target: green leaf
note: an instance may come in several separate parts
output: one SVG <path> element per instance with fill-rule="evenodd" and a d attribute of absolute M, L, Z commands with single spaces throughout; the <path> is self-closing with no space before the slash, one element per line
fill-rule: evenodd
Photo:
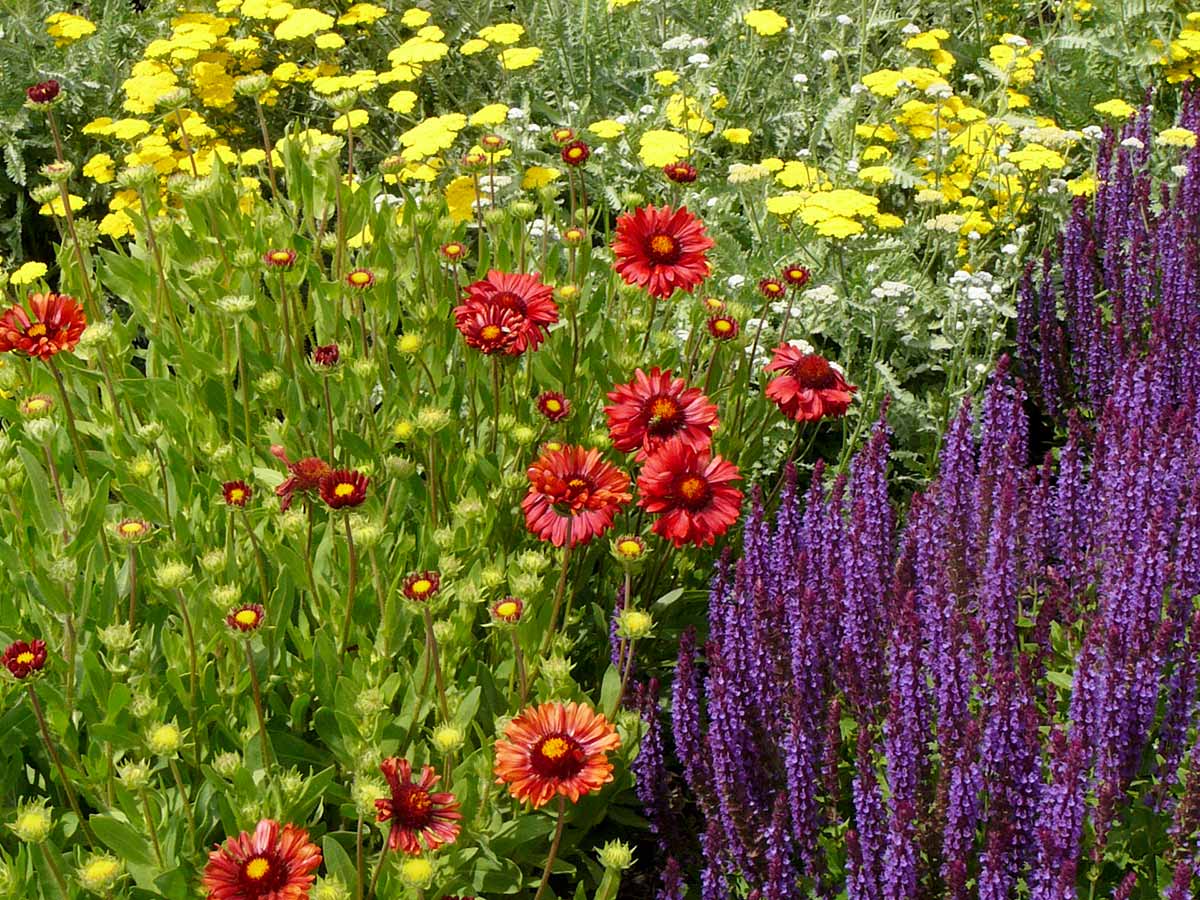
<path fill-rule="evenodd" d="M 89 821 L 98 839 L 121 858 L 143 865 L 150 866 L 154 864 L 154 858 L 148 841 L 129 824 L 107 815 L 93 815 Z"/>

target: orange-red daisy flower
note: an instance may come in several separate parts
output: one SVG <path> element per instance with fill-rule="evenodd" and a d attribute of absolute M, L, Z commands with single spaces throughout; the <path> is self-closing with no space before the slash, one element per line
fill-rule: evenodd
<path fill-rule="evenodd" d="M 469 346 L 487 355 L 504 354 L 515 355 L 521 351 L 516 349 L 525 323 L 521 316 L 513 310 L 492 304 L 471 303 L 456 309 L 456 326 Z"/>
<path fill-rule="evenodd" d="M 271 445 L 271 453 L 284 462 L 288 469 L 289 477 L 277 487 L 275 492 L 281 501 L 281 508 L 284 512 L 289 508 L 295 493 L 310 495 L 319 490 L 321 480 L 333 470 L 327 462 L 315 457 L 302 458 L 294 463 L 290 461 L 283 447 L 276 445 Z"/>
<path fill-rule="evenodd" d="M 360 506 L 365 500 L 369 478 L 357 470 L 340 469 L 332 471 L 321 479 L 319 489 L 321 498 L 330 508 L 337 509 Z"/>
<path fill-rule="evenodd" d="M 792 264 L 784 267 L 781 274 L 784 280 L 797 289 L 803 288 L 807 284 L 811 277 L 811 273 L 809 269 L 803 266 Z"/>
<path fill-rule="evenodd" d="M 349 286 L 358 289 L 365 289 L 374 285 L 376 278 L 374 274 L 371 270 L 363 268 L 358 268 L 348 273 L 345 280 Z"/>
<path fill-rule="evenodd" d="M 61 88 L 59 82 L 53 78 L 33 85 L 26 88 L 26 96 L 31 103 L 40 104 L 49 104 L 60 96 Z"/>
<path fill-rule="evenodd" d="M 743 494 L 730 484 L 741 479 L 738 467 L 718 456 L 710 456 L 707 451 L 699 452 L 677 438 L 657 450 L 646 462 L 637 482 L 641 497 L 638 504 L 648 512 L 658 516 L 652 530 L 678 547 L 686 543 L 709 546 L 738 519 Z"/>
<path fill-rule="evenodd" d="M 439 251 L 443 258 L 451 262 L 456 262 L 462 260 L 466 255 L 469 249 L 462 242 L 456 241 L 451 241 L 441 245 Z"/>
<path fill-rule="evenodd" d="M 230 506 L 245 507 L 248 500 L 252 495 L 252 489 L 244 480 L 235 480 L 223 483 L 223 495 L 226 504 Z"/>
<path fill-rule="evenodd" d="M 706 323 L 708 331 L 713 338 L 719 341 L 726 341 L 731 340 L 739 334 L 739 325 L 736 319 L 731 316 L 722 314 L 710 317 Z"/>
<path fill-rule="evenodd" d="M 624 472 L 603 460 L 596 449 L 589 450 L 579 446 L 566 446 L 559 450 L 549 452 L 537 459 L 527 470 L 531 488 L 522 502 L 527 528 L 542 540 L 549 540 L 556 546 L 563 546 L 567 541 L 569 532 L 571 546 L 588 542 L 611 527 L 620 508 L 630 500 L 630 479 Z"/>
<path fill-rule="evenodd" d="M 490 612 L 493 621 L 505 624 L 515 624 L 520 621 L 524 608 L 524 602 L 517 596 L 507 596 L 491 605 Z"/>
<path fill-rule="evenodd" d="M 840 417 L 846 413 L 857 388 L 847 383 L 842 374 L 820 355 L 806 353 L 798 347 L 785 343 L 775 348 L 772 360 L 764 369 L 781 373 L 770 381 L 765 389 L 766 396 L 775 402 L 783 413 L 798 422 L 815 421 L 828 417 Z"/>
<path fill-rule="evenodd" d="M 539 410 L 546 419 L 553 423 L 561 421 L 570 415 L 571 407 L 570 401 L 561 393 L 553 391 L 546 391 L 539 395 L 536 402 Z"/>
<path fill-rule="evenodd" d="M 621 745 L 619 735 L 605 717 L 584 704 L 552 702 L 525 709 L 506 726 L 504 738 L 496 741 L 494 770 L 498 784 L 508 783 L 510 793 L 519 801 L 530 800 L 535 808 L 543 805 L 556 795 L 566 796 L 573 804 L 582 796 L 600 789 L 612 780 L 612 767 L 607 754 Z"/>
<path fill-rule="evenodd" d="M 785 285 L 777 278 L 761 278 L 758 284 L 759 291 L 766 297 L 774 299 L 783 295 L 786 291 Z"/>
<path fill-rule="evenodd" d="M 266 252 L 263 257 L 263 260 L 267 265 L 275 268 L 290 269 L 294 264 L 297 258 L 297 252 L 292 249 L 276 249 Z"/>
<path fill-rule="evenodd" d="M 616 271 L 627 283 L 641 287 L 654 297 L 665 299 L 679 289 L 690 293 L 711 274 L 706 252 L 714 246 L 714 241 L 709 238 L 701 221 L 685 208 L 647 206 L 619 216 L 613 247 Z"/>
<path fill-rule="evenodd" d="M 228 627 L 244 632 L 254 632 L 264 623 L 265 611 L 261 604 L 253 603 L 239 606 L 230 611 L 226 616 L 225 621 Z"/>
<path fill-rule="evenodd" d="M 47 660 L 46 644 L 41 640 L 36 639 L 31 641 L 18 640 L 8 646 L 0 658 L 0 662 L 16 679 L 24 679 L 34 672 L 40 671 L 44 667 Z"/>
<path fill-rule="evenodd" d="M 640 368 L 636 370 L 634 380 L 626 384 L 616 385 L 607 395 L 612 404 L 604 407 L 614 448 L 624 452 L 639 450 L 637 458 L 640 462 L 659 445 L 674 437 L 679 437 L 695 449 L 705 449 L 710 445 L 712 433 L 719 424 L 716 405 L 710 402 L 699 388 L 688 387 L 683 378 L 672 378 L 671 370 L 663 371 L 654 366 L 648 375 Z"/>
<path fill-rule="evenodd" d="M 563 162 L 571 166 L 579 166 L 586 162 L 591 154 L 590 149 L 586 143 L 576 139 L 567 143 L 561 148 L 560 155 Z"/>
<path fill-rule="evenodd" d="M 508 352 L 518 356 L 527 349 L 536 349 L 545 338 L 548 327 L 558 321 L 558 308 L 553 299 L 553 290 L 536 275 L 520 273 L 505 273 L 490 269 L 486 277 L 467 286 L 466 302 L 454 309 L 456 324 L 466 317 L 474 316 L 480 307 L 494 307 L 512 311 L 520 317 L 518 336 Z"/>
<path fill-rule="evenodd" d="M 13 305 L 0 316 L 0 352 L 17 351 L 46 361 L 60 352 L 74 350 L 87 324 L 86 317 L 79 303 L 73 297 L 52 293 L 47 294 L 35 293 L 29 296 L 32 317 L 22 305 Z"/>
<path fill-rule="evenodd" d="M 692 183 L 697 179 L 698 173 L 696 167 L 686 162 L 675 162 L 667 165 L 663 167 L 663 173 L 671 182 L 686 184 Z"/>
<path fill-rule="evenodd" d="M 428 601 L 440 591 L 440 574 L 436 571 L 423 571 L 409 574 L 402 583 L 402 593 L 407 599 L 421 602 Z"/>
<path fill-rule="evenodd" d="M 379 822 L 391 821 L 391 826 L 388 838 L 388 848 L 393 851 L 399 850 L 412 855 L 421 854 L 423 841 L 427 850 L 433 851 L 456 840 L 460 830 L 458 822 L 463 817 L 453 793 L 434 793 L 430 790 L 440 779 L 432 766 L 424 765 L 419 782 L 412 780 L 412 767 L 407 759 L 390 757 L 384 759 L 380 767 L 389 785 L 391 797 L 375 800 Z"/>
<path fill-rule="evenodd" d="M 322 858 L 321 850 L 308 840 L 307 830 L 288 824 L 282 827 L 274 820 L 262 819 L 253 833 L 242 832 L 211 851 L 202 882 L 210 900 L 307 900 Z"/>

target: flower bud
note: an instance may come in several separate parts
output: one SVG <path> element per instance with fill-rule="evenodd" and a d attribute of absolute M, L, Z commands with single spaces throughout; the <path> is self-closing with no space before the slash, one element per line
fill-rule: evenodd
<path fill-rule="evenodd" d="M 600 849 L 598 856 L 601 863 L 606 869 L 620 871 L 630 868 L 634 861 L 632 847 L 628 844 L 620 840 L 610 840 Z"/>
<path fill-rule="evenodd" d="M 350 892 L 337 877 L 328 876 L 320 879 L 314 884 L 310 896 L 311 900 L 350 900 Z"/>
<path fill-rule="evenodd" d="M 434 872 L 432 863 L 423 857 L 411 857 L 403 861 L 400 865 L 400 877 L 403 883 L 412 887 L 423 889 L 427 888 L 432 881 Z"/>
<path fill-rule="evenodd" d="M 183 742 L 183 735 L 179 728 L 173 723 L 165 723 L 152 728 L 147 737 L 147 744 L 152 753 L 160 756 L 171 757 L 177 754 Z"/>
<path fill-rule="evenodd" d="M 18 809 L 17 818 L 9 827 L 17 836 L 24 843 L 39 844 L 47 840 L 53 825 L 53 819 L 45 798 L 40 798 L 34 801 L 23 803 Z"/>
<path fill-rule="evenodd" d="M 102 895 L 110 894 L 116 883 L 124 875 L 123 864 L 114 857 L 106 854 L 92 855 L 77 871 L 79 881 L 84 888 L 90 892 Z"/>
<path fill-rule="evenodd" d="M 446 755 L 456 751 L 465 744 L 465 735 L 462 729 L 451 725 L 442 724 L 434 728 L 431 737 L 432 744 L 439 753 Z"/>
<path fill-rule="evenodd" d="M 151 774 L 149 766 L 142 762 L 132 761 L 123 764 L 118 767 L 118 777 L 124 787 L 133 792 L 137 792 L 144 789 L 148 786 Z"/>
<path fill-rule="evenodd" d="M 227 751 L 218 754 L 214 760 L 213 765 L 214 770 L 222 777 L 231 781 L 242 767 L 242 759 L 240 754 L 234 751 Z"/>
<path fill-rule="evenodd" d="M 647 612 L 635 609 L 624 609 L 618 618 L 618 635 L 635 640 L 650 636 L 653 628 L 653 619 Z"/>
<path fill-rule="evenodd" d="M 158 566 L 154 572 L 154 580 L 165 590 L 175 590 L 181 588 L 191 576 L 192 572 L 190 566 L 178 560 L 167 562 Z"/>

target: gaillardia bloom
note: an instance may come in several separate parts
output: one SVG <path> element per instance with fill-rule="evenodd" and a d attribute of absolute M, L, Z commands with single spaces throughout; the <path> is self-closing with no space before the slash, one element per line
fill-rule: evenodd
<path fill-rule="evenodd" d="M 788 284 L 797 289 L 803 288 L 807 284 L 811 277 L 811 273 L 809 269 L 800 265 L 787 265 L 782 271 L 782 277 Z"/>
<path fill-rule="evenodd" d="M 456 309 L 456 326 L 469 346 L 487 355 L 503 354 L 514 355 L 520 352 L 516 347 L 521 336 L 524 321 L 520 315 L 511 309 L 489 304 L 469 303 Z"/>
<path fill-rule="evenodd" d="M 327 462 L 315 457 L 302 458 L 293 464 L 289 459 L 284 448 L 278 445 L 271 445 L 271 453 L 287 465 L 289 476 L 275 490 L 281 501 L 281 510 L 288 511 L 295 493 L 310 495 L 319 490 L 322 479 L 333 470 Z"/>
<path fill-rule="evenodd" d="M 505 273 L 490 269 L 486 277 L 467 286 L 466 302 L 453 310 L 457 324 L 466 317 L 471 316 L 481 307 L 494 307 L 512 311 L 518 315 L 520 320 L 518 336 L 509 351 L 513 355 L 519 355 L 527 349 L 536 349 L 544 339 L 549 326 L 558 321 L 558 308 L 553 299 L 553 290 L 536 275 L 520 273 Z"/>
<path fill-rule="evenodd" d="M 248 500 L 252 495 L 252 489 L 245 481 L 239 480 L 225 482 L 223 485 L 223 494 L 226 505 L 235 506 L 240 508 L 244 508 Z"/>
<path fill-rule="evenodd" d="M 535 808 L 542 806 L 556 795 L 564 795 L 574 804 L 582 796 L 600 789 L 614 778 L 607 754 L 621 745 L 619 735 L 603 715 L 582 704 L 552 702 L 525 709 L 506 726 L 504 739 L 496 740 L 494 773 L 499 784 L 507 783 L 511 794 L 519 801 L 530 800 Z"/>
<path fill-rule="evenodd" d="M 202 881 L 210 900 L 307 900 L 322 858 L 321 850 L 308 840 L 307 830 L 288 824 L 282 827 L 274 820 L 262 819 L 252 834 L 243 832 L 210 852 Z"/>
<path fill-rule="evenodd" d="M 375 800 L 379 822 L 391 821 L 391 826 L 388 838 L 388 848 L 393 851 L 400 850 L 413 856 L 422 853 L 422 840 L 427 850 L 433 851 L 456 840 L 460 830 L 458 822 L 462 817 L 458 803 L 452 793 L 434 793 L 430 790 L 440 779 L 432 766 L 424 765 L 419 782 L 412 781 L 412 767 L 407 759 L 391 757 L 384 759 L 380 767 L 387 781 L 392 796 Z"/>
<path fill-rule="evenodd" d="M 254 632 L 263 624 L 265 613 L 264 608 L 258 603 L 253 604 L 245 604 L 235 608 L 226 616 L 225 621 L 228 627 L 244 632 Z"/>
<path fill-rule="evenodd" d="M 39 671 L 44 667 L 47 660 L 47 653 L 44 641 L 36 639 L 31 641 L 18 640 L 8 646 L 0 658 L 0 662 L 15 678 L 22 679 L 28 677 L 31 673 Z"/>
<path fill-rule="evenodd" d="M 537 459 L 527 470 L 531 489 L 522 501 L 527 527 L 542 540 L 548 540 L 560 548 L 569 540 L 572 546 L 588 542 L 611 527 L 620 508 L 630 500 L 628 475 L 602 459 L 598 450 L 575 446 L 566 446 L 559 450 L 550 452 Z"/>
<path fill-rule="evenodd" d="M 52 293 L 46 294 L 36 293 L 29 296 L 32 317 L 22 305 L 13 305 L 0 316 L 0 352 L 17 351 L 46 361 L 60 352 L 74 350 L 87 324 L 86 317 L 79 303 L 73 297 Z"/>
<path fill-rule="evenodd" d="M 648 206 L 619 216 L 613 248 L 616 272 L 629 284 L 643 287 L 651 296 L 661 299 L 669 297 L 678 289 L 691 292 L 711 274 L 706 252 L 714 246 L 714 241 L 708 237 L 702 222 L 684 207 L 676 211 L 668 206 L 660 208 Z"/>
<path fill-rule="evenodd" d="M 782 373 L 770 381 L 765 389 L 766 396 L 775 402 L 783 413 L 797 422 L 815 421 L 828 417 L 840 417 L 846 413 L 857 388 L 847 383 L 842 374 L 820 355 L 807 353 L 795 346 L 785 343 L 775 348 L 772 360 L 764 369 Z"/>
<path fill-rule="evenodd" d="M 290 249 L 273 249 L 264 254 L 263 260 L 269 266 L 284 269 L 290 269 L 294 264 L 297 258 L 297 251 Z"/>
<path fill-rule="evenodd" d="M 358 289 L 364 289 L 373 286 L 376 279 L 374 273 L 368 269 L 360 268 L 351 271 L 346 277 L 346 281 L 349 286 Z"/>
<path fill-rule="evenodd" d="M 715 340 L 722 341 L 732 340 L 739 334 L 739 325 L 736 319 L 731 316 L 722 314 L 710 317 L 706 323 L 709 333 Z"/>
<path fill-rule="evenodd" d="M 580 140 L 572 140 L 564 145 L 561 149 L 560 153 L 562 161 L 571 166 L 579 166 L 586 162 L 591 154 L 590 149 L 586 143 Z"/>
<path fill-rule="evenodd" d="M 537 402 L 538 409 L 546 419 L 553 423 L 561 421 L 569 416 L 571 408 L 570 402 L 561 392 L 547 391 L 539 395 Z"/>
<path fill-rule="evenodd" d="M 637 458 L 640 462 L 658 446 L 671 438 L 678 437 L 697 450 L 706 449 L 711 443 L 712 433 L 718 425 L 717 407 L 697 388 L 689 388 L 683 378 L 672 378 L 672 373 L 653 367 L 648 375 L 639 367 L 632 382 L 615 386 L 607 395 L 612 404 L 604 407 L 614 448 L 624 452 L 639 450 Z"/>
<path fill-rule="evenodd" d="M 333 343 L 328 345 L 319 345 L 315 347 L 312 352 L 312 361 L 315 366 L 322 368 L 330 369 L 336 367 L 340 359 L 340 349 L 337 343 Z"/>
<path fill-rule="evenodd" d="M 759 281 L 758 286 L 759 290 L 765 297 L 774 299 L 780 297 L 786 292 L 786 288 L 781 280 L 774 278 L 764 278 Z"/>
<path fill-rule="evenodd" d="M 666 165 L 663 168 L 664 175 L 673 182 L 685 184 L 693 183 L 696 179 L 698 175 L 697 169 L 691 164 L 684 162 L 677 162 Z"/>
<path fill-rule="evenodd" d="M 468 248 L 461 242 L 455 241 L 451 241 L 441 245 L 439 251 L 443 258 L 451 262 L 456 262 L 464 258 L 468 252 Z"/>
<path fill-rule="evenodd" d="M 53 102 L 59 95 L 61 90 L 59 82 L 53 79 L 32 85 L 26 88 L 26 96 L 31 103 L 40 104 L 47 104 Z"/>
<path fill-rule="evenodd" d="M 357 470 L 340 469 L 332 471 L 321 479 L 319 489 L 321 498 L 330 508 L 337 509 L 360 506 L 365 500 L 369 478 Z"/>
<path fill-rule="evenodd" d="M 709 546 L 738 519 L 743 494 L 730 484 L 741 479 L 737 466 L 717 456 L 710 456 L 707 451 L 699 452 L 676 438 L 660 448 L 648 459 L 640 474 L 637 483 L 641 496 L 639 503 L 646 511 L 659 517 L 653 524 L 653 531 L 679 547 L 686 543 Z"/>
<path fill-rule="evenodd" d="M 405 578 L 402 584 L 402 593 L 407 599 L 421 602 L 428 601 L 440 591 L 440 574 L 436 571 L 424 571 L 410 574 Z"/>
<path fill-rule="evenodd" d="M 524 610 L 524 602 L 517 596 L 507 596 L 491 605 L 490 612 L 493 621 L 505 624 L 515 624 L 519 622 Z"/>

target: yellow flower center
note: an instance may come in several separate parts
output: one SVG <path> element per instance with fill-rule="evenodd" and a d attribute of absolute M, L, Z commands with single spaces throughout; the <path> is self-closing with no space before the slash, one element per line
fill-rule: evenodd
<path fill-rule="evenodd" d="M 27 409 L 32 412 L 39 412 L 45 409 L 48 403 L 44 399 L 36 398 L 28 401 L 27 404 Z"/>
<path fill-rule="evenodd" d="M 271 254 L 271 259 L 276 262 L 287 262 L 291 255 L 285 251 L 276 251 Z"/>
<path fill-rule="evenodd" d="M 651 414 L 653 418 L 659 420 L 673 418 L 678 412 L 678 408 L 675 402 L 667 398 L 659 398 L 651 403 Z"/>
<path fill-rule="evenodd" d="M 546 443 L 545 447 L 548 452 L 555 452 L 562 449 L 563 445 L 560 443 L 555 441 L 551 441 Z"/>
<path fill-rule="evenodd" d="M 27 331 L 26 333 L 28 337 L 40 337 L 47 334 L 47 327 L 42 323 L 38 322 L 33 324 Z"/>
<path fill-rule="evenodd" d="M 353 494 L 355 490 L 355 485 L 348 483 L 340 483 L 335 487 L 334 494 L 338 497 L 347 497 Z"/>
<path fill-rule="evenodd" d="M 576 160 L 582 158 L 583 154 L 583 150 L 577 147 L 569 149 L 567 154 L 570 159 Z"/>
<path fill-rule="evenodd" d="M 499 337 L 501 333 L 501 329 L 499 326 L 492 324 L 484 327 L 481 331 L 481 336 L 486 340 L 494 340 Z"/>
<path fill-rule="evenodd" d="M 566 741 L 558 737 L 553 737 L 546 741 L 541 748 L 542 755 L 548 759 L 553 760 L 559 760 L 567 753 L 569 746 Z"/>
<path fill-rule="evenodd" d="M 355 272 L 350 275 L 351 282 L 356 285 L 366 285 L 370 280 L 370 274 L 363 272 Z"/>
<path fill-rule="evenodd" d="M 420 595 L 426 593 L 432 589 L 432 582 L 427 579 L 420 579 L 413 583 L 412 588 L 413 593 Z"/>
<path fill-rule="evenodd" d="M 463 251 L 462 245 L 456 244 L 448 244 L 444 249 L 444 253 L 449 257 L 455 257 L 461 255 Z"/>
<path fill-rule="evenodd" d="M 20 653 L 17 657 L 17 662 L 24 665 L 28 665 L 33 663 L 35 659 L 34 654 L 28 651 Z"/>
<path fill-rule="evenodd" d="M 258 623 L 258 615 L 256 611 L 252 609 L 244 609 L 235 614 L 235 621 L 244 626 L 252 626 Z"/>
<path fill-rule="evenodd" d="M 619 541 L 618 548 L 619 552 L 626 556 L 633 557 L 640 556 L 642 551 L 642 547 L 637 541 L 631 540 Z"/>
<path fill-rule="evenodd" d="M 562 406 L 556 399 L 548 399 L 545 404 L 547 410 L 551 412 L 557 412 L 561 410 Z"/>
<path fill-rule="evenodd" d="M 582 488 L 586 486 L 586 482 L 582 479 L 578 478 L 574 478 L 568 482 L 568 486 L 573 489 L 578 489 Z"/>
<path fill-rule="evenodd" d="M 251 860 L 245 867 L 245 873 L 247 877 L 253 880 L 259 880 L 266 876 L 270 870 L 270 865 L 267 860 L 258 857 Z"/>
<path fill-rule="evenodd" d="M 127 522 L 120 525 L 120 530 L 123 534 L 132 535 L 140 533 L 144 530 L 142 524 L 138 522 Z"/>
<path fill-rule="evenodd" d="M 781 286 L 775 283 L 769 283 L 765 286 L 768 293 L 778 294 L 782 290 Z"/>
<path fill-rule="evenodd" d="M 726 333 L 730 331 L 732 327 L 728 321 L 722 320 L 718 320 L 713 327 L 719 332 Z"/>
<path fill-rule="evenodd" d="M 653 253 L 663 257 L 668 256 L 674 252 L 676 248 L 676 242 L 671 236 L 659 234 L 652 237 L 649 242 L 650 249 Z"/>
<path fill-rule="evenodd" d="M 497 614 L 502 617 L 509 617 L 515 615 L 517 612 L 517 605 L 511 601 L 507 601 L 500 604 L 496 607 Z"/>
<path fill-rule="evenodd" d="M 682 480 L 679 485 L 679 490 L 685 499 L 690 500 L 695 500 L 703 494 L 705 487 L 705 483 L 700 477 L 690 476 Z"/>
<path fill-rule="evenodd" d="M 234 502 L 240 502 L 245 496 L 245 491 L 240 488 L 235 488 L 230 491 L 230 499 Z"/>

